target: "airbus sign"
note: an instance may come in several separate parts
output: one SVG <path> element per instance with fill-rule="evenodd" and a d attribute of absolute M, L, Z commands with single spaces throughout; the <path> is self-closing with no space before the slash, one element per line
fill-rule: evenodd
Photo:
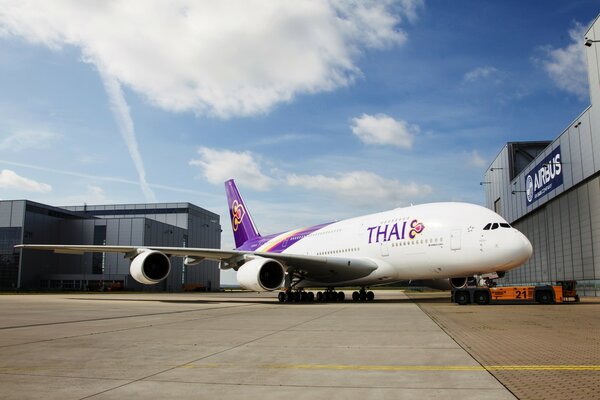
<path fill-rule="evenodd" d="M 531 205 L 535 201 L 547 193 L 563 184 L 561 156 L 560 145 L 534 167 L 526 176 L 526 193 L 527 205 Z"/>

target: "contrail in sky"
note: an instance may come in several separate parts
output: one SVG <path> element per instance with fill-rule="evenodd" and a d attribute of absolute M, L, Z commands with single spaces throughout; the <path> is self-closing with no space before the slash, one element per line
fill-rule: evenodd
<path fill-rule="evenodd" d="M 157 202 L 156 196 L 146 180 L 146 175 L 143 161 L 138 146 L 133 121 L 130 114 L 130 110 L 123 94 L 120 84 L 117 79 L 104 72 L 101 68 L 98 68 L 102 81 L 110 101 L 110 107 L 117 122 L 122 136 L 127 146 L 129 153 L 137 171 L 138 175 L 139 184 L 145 196 L 146 202 L 153 203 Z"/>

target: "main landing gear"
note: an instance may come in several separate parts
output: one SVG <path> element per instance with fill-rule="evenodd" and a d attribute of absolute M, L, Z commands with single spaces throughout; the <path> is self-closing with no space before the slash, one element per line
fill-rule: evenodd
<path fill-rule="evenodd" d="M 300 303 L 298 302 L 307 303 L 311 303 L 316 300 L 318 302 L 334 302 L 338 301 L 340 302 L 345 300 L 345 296 L 344 292 L 336 292 L 333 288 L 329 288 L 323 292 L 317 292 L 316 295 L 312 292 L 306 292 L 301 289 L 297 290 L 289 289 L 278 294 L 278 300 L 282 303 Z"/>
<path fill-rule="evenodd" d="M 363 288 L 359 291 L 357 291 L 353 292 L 352 297 L 353 301 L 357 302 L 358 301 L 363 301 L 361 302 L 368 301 L 373 301 L 375 296 L 373 292 L 371 291 L 367 291 Z"/>
<path fill-rule="evenodd" d="M 316 295 L 312 292 L 306 292 L 302 289 L 295 290 L 290 288 L 283 291 L 278 294 L 278 299 L 280 303 L 311 303 L 316 300 L 318 302 L 341 302 L 345 301 L 345 293 L 341 291 L 337 292 L 332 288 L 327 288 L 324 292 L 318 291 Z M 373 291 L 367 291 L 363 288 L 359 291 L 352 292 L 352 300 L 356 302 L 361 301 L 363 302 L 368 301 L 373 301 L 375 297 Z"/>

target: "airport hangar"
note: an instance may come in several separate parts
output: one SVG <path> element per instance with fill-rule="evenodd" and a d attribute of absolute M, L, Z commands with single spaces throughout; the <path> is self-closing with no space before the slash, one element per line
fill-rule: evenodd
<path fill-rule="evenodd" d="M 135 281 L 129 274 L 130 261 L 121 254 L 101 253 L 87 253 L 83 255 L 56 254 L 49 251 L 38 252 L 17 250 L 13 246 L 20 243 L 33 244 L 54 243 L 58 244 L 121 245 L 220 248 L 221 228 L 219 215 L 189 203 L 138 204 L 55 207 L 27 200 L 0 200 L 0 289 L 47 290 L 79 290 L 108 288 L 117 284 L 125 289 L 141 291 L 182 291 L 184 287 L 206 290 L 219 290 L 220 276 L 217 261 L 203 261 L 198 265 L 186 267 L 180 257 L 172 257 L 171 272 L 166 280 L 156 285 L 143 285 Z"/>
<path fill-rule="evenodd" d="M 565 280 L 577 280 L 580 294 L 590 296 L 600 296 L 600 15 L 592 24 L 582 39 L 587 61 L 591 105 L 586 109 L 553 141 L 507 143 L 486 171 L 483 183 L 486 193 L 486 206 L 500 214 L 511 224 L 526 235 L 533 245 L 534 252 L 530 260 L 520 268 L 508 272 L 498 283 L 507 285 L 524 284 L 542 284 Z"/>

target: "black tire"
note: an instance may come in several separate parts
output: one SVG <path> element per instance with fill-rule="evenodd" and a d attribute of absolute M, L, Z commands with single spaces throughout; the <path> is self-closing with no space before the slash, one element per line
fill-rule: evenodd
<path fill-rule="evenodd" d="M 293 293 L 291 292 L 286 292 L 285 295 L 285 302 L 288 303 L 292 302 L 293 300 Z"/>
<path fill-rule="evenodd" d="M 315 297 L 314 293 L 312 292 L 308 292 L 307 297 L 307 301 L 311 303 L 314 301 Z"/>
<path fill-rule="evenodd" d="M 278 297 L 279 302 L 281 303 L 285 301 L 285 292 L 279 292 Z"/>
<path fill-rule="evenodd" d="M 324 301 L 324 297 L 323 293 L 319 291 L 320 292 L 317 292 L 316 296 L 317 302 L 322 302 Z"/>
<path fill-rule="evenodd" d="M 352 300 L 355 301 L 355 302 L 360 300 L 360 296 L 358 292 L 356 291 L 355 290 L 352 294 Z"/>
<path fill-rule="evenodd" d="M 342 291 L 341 291 L 337 293 L 337 301 L 342 302 L 345 300 L 345 293 Z"/>
<path fill-rule="evenodd" d="M 365 291 L 361 291 L 359 295 L 360 301 L 366 301 L 367 298 L 366 293 Z"/>
<path fill-rule="evenodd" d="M 375 297 L 374 293 L 371 291 L 369 291 L 366 293 L 367 301 L 373 301 Z"/>
<path fill-rule="evenodd" d="M 549 304 L 553 302 L 551 293 L 546 290 L 542 290 L 544 291 L 539 291 L 536 295 L 536 300 L 541 304 Z"/>
<path fill-rule="evenodd" d="M 455 293 L 455 302 L 459 304 L 460 305 L 465 305 L 469 303 L 469 297 L 467 292 L 461 291 L 459 291 Z"/>
<path fill-rule="evenodd" d="M 300 292 L 300 301 L 302 302 L 306 302 L 307 300 L 307 293 L 305 292 Z"/>
<path fill-rule="evenodd" d="M 487 292 L 483 291 L 477 291 L 479 292 L 475 292 L 474 298 L 474 302 L 477 304 L 481 305 L 485 305 L 489 304 L 489 295 Z"/>

